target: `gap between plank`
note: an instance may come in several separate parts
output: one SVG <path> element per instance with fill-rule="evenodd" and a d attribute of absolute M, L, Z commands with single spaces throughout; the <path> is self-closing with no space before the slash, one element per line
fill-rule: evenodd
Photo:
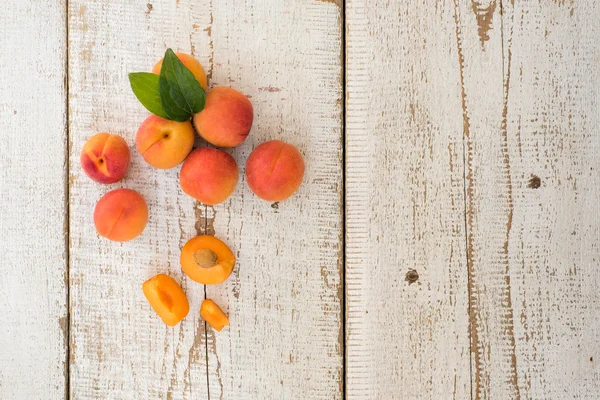
<path fill-rule="evenodd" d="M 64 171 L 65 198 L 64 203 L 66 219 L 64 228 L 65 244 L 65 273 L 64 277 L 66 289 L 66 320 L 64 324 L 65 330 L 63 333 L 66 344 L 65 359 L 65 390 L 64 399 L 71 399 L 70 380 L 71 352 L 71 318 L 70 295 L 70 196 L 70 153 L 71 143 L 70 139 L 69 98 L 69 9 L 69 0 L 65 0 L 65 71 L 64 75 L 65 97 L 65 123 L 66 137 L 64 163 L 65 164 Z"/>

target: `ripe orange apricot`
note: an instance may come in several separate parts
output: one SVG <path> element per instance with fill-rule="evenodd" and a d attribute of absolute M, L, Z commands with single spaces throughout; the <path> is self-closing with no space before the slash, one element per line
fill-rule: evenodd
<path fill-rule="evenodd" d="M 256 195 L 265 200 L 273 202 L 281 201 L 287 199 L 298 189 L 302 182 L 304 174 L 305 168 L 304 162 L 301 154 L 294 146 L 279 140 L 272 140 L 262 144 L 252 151 L 247 161 L 245 174 L 249 187 Z"/>
<path fill-rule="evenodd" d="M 177 52 L 176 55 L 181 61 L 192 73 L 196 79 L 200 84 L 205 91 L 207 88 L 207 76 L 204 69 L 200 63 L 192 56 L 185 53 Z M 156 74 L 160 74 L 161 69 L 163 60 L 161 58 L 153 68 L 152 72 Z"/>
<path fill-rule="evenodd" d="M 226 200 L 234 192 L 238 179 L 238 166 L 232 156 L 220 150 L 206 147 L 202 147 L 192 151 L 183 164 L 180 173 L 180 183 L 182 188 L 185 193 L 205 204 L 212 205 L 220 203 Z"/>
<path fill-rule="evenodd" d="M 173 326 L 182 320 L 189 312 L 189 303 L 185 294 L 177 282 L 169 276 L 164 274 L 158 274 L 144 283 L 142 287 L 145 296 L 154 310 L 160 317 L 166 325 Z"/>
<path fill-rule="evenodd" d="M 128 169 L 130 161 L 130 154 L 128 146 L 124 139 L 120 136 L 103 132 L 95 135 L 88 139 L 84 145 L 80 157 L 80 161 L 82 168 L 86 175 L 96 182 L 105 184 L 114 183 L 122 179 L 125 175 Z"/>
<path fill-rule="evenodd" d="M 234 89 L 227 87 L 215 87 L 208 92 L 205 108 L 193 117 L 194 125 L 200 136 L 213 145 L 221 147 L 234 147 L 242 143 L 248 135 L 252 125 L 253 119 L 253 108 L 251 102 L 245 95 Z"/>
<path fill-rule="evenodd" d="M 213 300 L 209 299 L 205 299 L 201 305 L 200 314 L 203 319 L 217 331 L 221 331 L 223 327 L 229 325 L 229 320 L 227 316 L 221 309 Z"/>
<path fill-rule="evenodd" d="M 232 252 L 225 243 L 213 236 L 206 235 L 202 235 L 190 239 L 181 250 L 180 261 L 183 271 L 194 281 L 204 284 L 219 284 L 225 281 L 231 274 L 235 265 L 236 259 Z"/>
<path fill-rule="evenodd" d="M 148 219 L 148 209 L 145 199 L 137 192 L 130 189 L 116 189 L 105 194 L 97 203 L 94 212 L 94 221 L 97 232 L 102 236 L 114 241 L 124 242 L 132 239 L 141 234 L 145 227 Z"/>
<path fill-rule="evenodd" d="M 194 131 L 190 121 L 180 122 L 163 119 L 152 114 L 142 123 L 137 132 L 136 139 L 136 146 L 138 151 L 143 157 L 146 162 L 156 168 L 165 169 L 169 169 L 181 164 L 191 151 L 194 143 Z"/>

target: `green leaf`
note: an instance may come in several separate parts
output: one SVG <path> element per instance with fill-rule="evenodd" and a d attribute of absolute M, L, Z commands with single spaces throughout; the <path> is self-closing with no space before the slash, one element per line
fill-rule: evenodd
<path fill-rule="evenodd" d="M 167 49 L 161 68 L 159 84 L 159 91 L 161 104 L 164 111 L 170 119 L 182 122 L 188 119 L 194 114 L 199 112 L 204 108 L 205 102 L 205 93 L 201 86 L 192 73 L 179 59 L 171 49 Z"/>
<path fill-rule="evenodd" d="M 135 73 L 130 73 L 129 78 L 132 90 L 138 99 L 146 109 L 155 115 L 164 119 L 168 119 L 167 115 L 163 109 L 160 98 L 159 89 L 159 84 L 160 76 L 156 74 L 144 72 L 137 72 Z"/>

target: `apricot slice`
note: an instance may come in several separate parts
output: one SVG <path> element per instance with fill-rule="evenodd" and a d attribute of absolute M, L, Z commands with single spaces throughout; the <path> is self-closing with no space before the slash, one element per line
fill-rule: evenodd
<path fill-rule="evenodd" d="M 136 191 L 122 188 L 111 191 L 104 195 L 97 203 L 94 212 L 94 221 L 97 232 L 102 236 L 114 241 L 122 242 L 131 240 L 142 233 L 146 225 L 148 218 L 148 209 L 147 204 L 143 197 Z"/>
<path fill-rule="evenodd" d="M 227 316 L 221 309 L 213 300 L 209 299 L 205 299 L 201 305 L 200 314 L 203 319 L 211 326 L 218 331 L 221 331 L 225 326 L 229 325 L 229 320 Z"/>
<path fill-rule="evenodd" d="M 166 325 L 173 326 L 182 320 L 189 313 L 189 304 L 186 295 L 177 282 L 169 276 L 164 274 L 159 274 L 145 282 L 142 286 L 143 291 L 145 296 L 152 307 Z"/>
<path fill-rule="evenodd" d="M 87 140 L 82 149 L 80 157 L 80 161 L 82 168 L 86 175 L 96 182 L 104 184 L 115 183 L 122 179 L 125 175 L 129 167 L 130 159 L 130 154 L 128 146 L 124 139 L 117 135 L 102 132 L 94 135 Z"/>
<path fill-rule="evenodd" d="M 193 280 L 202 284 L 219 284 L 225 281 L 231 274 L 235 265 L 236 259 L 232 252 L 225 243 L 213 236 L 206 235 L 202 235 L 190 239 L 181 250 L 180 261 L 183 271 Z"/>

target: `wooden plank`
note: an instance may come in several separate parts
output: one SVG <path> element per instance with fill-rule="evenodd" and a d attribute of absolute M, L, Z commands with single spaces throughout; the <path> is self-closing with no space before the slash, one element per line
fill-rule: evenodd
<path fill-rule="evenodd" d="M 464 223 L 463 162 L 463 117 L 454 4 L 447 2 L 426 1 L 420 2 L 347 0 L 347 12 L 346 209 L 347 233 L 346 279 L 347 343 L 347 399 L 446 398 L 464 399 L 470 396 L 467 278 Z"/>
<path fill-rule="evenodd" d="M 471 335 L 473 355 L 473 398 L 550 398 L 555 399 L 596 398 L 600 383 L 593 359 L 599 348 L 596 338 L 595 318 L 599 311 L 597 260 L 600 254 L 596 244 L 600 219 L 596 202 L 598 198 L 598 137 L 593 131 L 598 121 L 598 47 L 594 32 L 598 29 L 598 8 L 591 3 L 552 2 L 507 4 L 490 1 L 469 5 L 460 3 L 457 22 L 462 55 L 463 87 L 465 102 L 467 165 L 467 235 L 470 282 Z"/>
<path fill-rule="evenodd" d="M 510 229 L 512 194 L 510 171 L 507 152 L 507 133 L 503 118 L 505 114 L 505 103 L 503 49 L 501 22 L 501 4 L 496 1 L 469 2 L 455 0 L 456 38 L 458 45 L 463 106 L 465 145 L 465 179 L 467 254 L 469 282 L 469 335 L 471 342 L 472 398 L 519 398 L 520 394 L 517 382 L 513 300 L 506 245 Z"/>
<path fill-rule="evenodd" d="M 224 285 L 207 287 L 207 296 L 213 299 L 229 313 L 231 325 L 219 333 L 208 327 L 210 399 L 341 399 L 343 395 L 342 275 L 343 233 L 342 210 L 342 67 L 341 63 L 342 11 L 339 2 L 321 2 L 310 0 L 281 2 L 224 0 L 211 2 L 210 32 L 212 85 L 229 85 L 251 96 L 255 112 L 254 126 L 249 137 L 243 145 L 231 151 L 243 173 L 245 161 L 252 149 L 265 140 L 281 139 L 297 146 L 306 160 L 306 173 L 303 185 L 293 197 L 278 204 L 271 204 L 255 197 L 242 177 L 235 193 L 227 202 L 207 209 L 206 222 L 209 231 L 227 242 L 235 252 L 239 260 L 233 275 Z"/>
<path fill-rule="evenodd" d="M 11 0 L 4 4 L 0 19 L 0 120 L 2 124 L 0 129 L 0 229 L 2 236 L 0 243 L 0 285 L 2 289 L 0 299 L 0 399 L 64 398 L 66 394 L 67 376 L 67 317 L 66 184 L 66 150 L 67 146 L 65 66 L 66 50 L 66 6 L 63 0 Z"/>
<path fill-rule="evenodd" d="M 203 288 L 184 277 L 179 264 L 180 249 L 189 238 L 196 235 L 196 206 L 193 200 L 182 193 L 179 187 L 178 168 L 167 171 L 152 169 L 135 151 L 134 139 L 138 126 L 148 114 L 132 94 L 126 74 L 135 71 L 149 71 L 168 47 L 191 53 L 190 33 L 195 23 L 191 10 L 198 6 L 197 2 L 185 1 L 119 2 L 107 0 L 93 2 L 72 0 L 69 4 L 70 54 L 70 130 L 72 134 L 70 204 L 71 255 L 70 259 L 72 336 L 71 345 L 71 394 L 73 398 L 182 399 L 207 398 L 205 334 L 198 312 L 204 293 Z M 102 194 L 115 187 L 128 187 L 139 191 L 147 200 L 150 212 L 148 225 L 142 235 L 133 241 L 121 244 L 107 241 L 96 234 L 92 217 L 95 204 Z M 100 130 L 122 135 L 131 146 L 132 164 L 126 179 L 118 184 L 104 186 L 94 183 L 84 175 L 79 166 L 79 153 L 86 139 Z M 175 328 L 166 327 L 151 310 L 141 291 L 142 282 L 157 273 L 167 273 L 182 283 L 190 301 L 190 315 Z"/>
<path fill-rule="evenodd" d="M 508 204 L 511 220 L 508 228 L 507 247 L 514 322 L 517 382 L 521 398 L 572 399 L 596 399 L 600 392 L 598 322 L 600 311 L 600 272 L 597 267 L 600 260 L 600 137 L 597 131 L 600 121 L 600 44 L 597 39 L 600 28 L 600 8 L 598 2 L 588 0 L 576 2 L 517 2 L 505 5 L 503 21 L 504 30 L 505 86 L 505 115 L 507 164 L 512 190 L 512 203 Z M 498 375 L 498 365 L 489 364 L 491 375 Z M 480 178 L 491 181 L 495 177 L 488 172 Z M 501 330 L 492 325 L 489 332 Z M 495 391 L 490 398 L 501 398 Z"/>

